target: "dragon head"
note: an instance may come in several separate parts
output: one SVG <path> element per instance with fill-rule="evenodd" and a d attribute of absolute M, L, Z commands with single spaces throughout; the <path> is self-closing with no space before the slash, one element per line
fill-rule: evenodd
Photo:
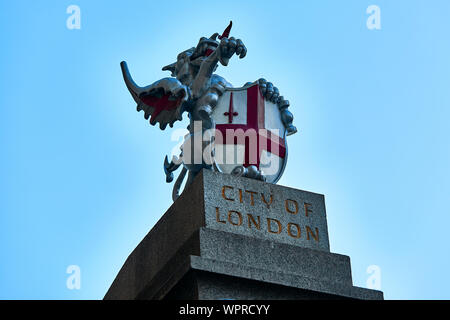
<path fill-rule="evenodd" d="M 216 39 L 228 38 L 232 25 L 232 21 L 221 35 L 215 33 L 209 38 L 205 37 L 201 37 L 196 47 L 193 47 L 178 54 L 176 62 L 162 68 L 163 71 L 171 71 L 172 75 L 178 79 L 184 85 L 190 86 L 195 78 L 199 70 L 201 65 L 205 60 L 209 56 L 216 50 L 219 45 L 219 41 Z"/>

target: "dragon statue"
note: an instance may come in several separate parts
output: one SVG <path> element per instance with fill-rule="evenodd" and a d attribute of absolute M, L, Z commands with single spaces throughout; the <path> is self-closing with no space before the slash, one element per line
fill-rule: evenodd
<path fill-rule="evenodd" d="M 182 121 L 182 115 L 186 112 L 191 120 L 188 127 L 189 133 L 186 139 L 191 139 L 197 134 L 202 134 L 207 130 L 215 128 L 215 122 L 212 114 L 220 98 L 228 88 L 232 88 L 231 84 L 222 77 L 214 73 L 219 64 L 226 67 L 234 54 L 241 59 L 247 55 L 247 49 L 242 40 L 230 36 L 232 21 L 222 34 L 214 33 L 210 38 L 202 37 L 196 46 L 179 53 L 175 62 L 162 68 L 162 70 L 171 72 L 171 77 L 161 79 L 146 87 L 140 87 L 133 80 L 125 61 L 121 61 L 121 68 L 126 85 L 137 105 L 137 111 L 143 111 L 145 119 L 152 125 L 159 123 L 160 130 L 165 130 L 167 126 L 173 127 L 175 121 Z M 174 186 L 172 196 L 174 201 L 179 195 L 181 186 L 187 173 L 186 186 L 190 184 L 194 178 L 203 168 L 216 170 L 215 164 L 203 160 L 199 164 L 182 157 L 186 150 L 181 149 L 180 159 L 175 157 L 169 162 L 167 155 L 164 161 L 164 168 L 166 176 L 166 182 L 172 182 L 174 178 L 173 173 L 182 165 L 182 170 Z M 260 79 L 253 83 L 257 83 L 264 99 L 278 106 L 281 120 L 284 125 L 286 135 L 295 134 L 297 130 L 293 123 L 293 115 L 288 109 L 289 103 L 280 93 L 277 87 L 264 79 Z M 245 167 L 242 166 L 233 170 L 232 174 L 263 180 L 265 175 L 254 165 Z M 196 132 L 194 122 L 201 122 L 200 132 Z M 211 142 L 203 142 L 201 151 Z M 249 82 L 245 85 L 253 84 Z"/>

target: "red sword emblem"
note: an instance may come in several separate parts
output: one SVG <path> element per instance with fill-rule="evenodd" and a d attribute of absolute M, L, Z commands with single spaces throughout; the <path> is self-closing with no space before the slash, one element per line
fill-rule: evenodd
<path fill-rule="evenodd" d="M 228 116 L 228 122 L 229 124 L 233 123 L 233 120 L 234 116 L 238 116 L 238 113 L 234 111 L 233 100 L 233 94 L 231 91 L 230 96 L 230 101 L 229 108 L 228 112 L 225 112 L 224 115 L 227 116 Z"/>

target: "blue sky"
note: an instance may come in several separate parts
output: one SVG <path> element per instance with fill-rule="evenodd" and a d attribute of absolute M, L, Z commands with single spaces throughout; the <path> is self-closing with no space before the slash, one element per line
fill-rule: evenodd
<path fill-rule="evenodd" d="M 119 61 L 126 60 L 136 81 L 143 86 L 168 75 L 161 67 L 174 61 L 178 53 L 195 45 L 200 37 L 221 31 L 233 20 L 232 35 L 243 40 L 249 51 L 245 59 L 233 59 L 227 68 L 219 67 L 217 72 L 236 86 L 264 77 L 273 82 L 290 101 L 299 133 L 289 138 L 289 162 L 280 184 L 325 194 L 332 251 L 351 256 L 354 285 L 366 286 L 367 266 L 378 265 L 381 269 L 381 285 L 387 299 L 450 299 L 450 261 L 447 238 L 450 221 L 448 199 L 450 192 L 450 89 L 449 1 L 363 1 L 199 1 L 194 4 L 184 1 L 4 1 L 0 3 L 1 65 L 0 126 L 1 152 L 0 178 L 0 299 L 101 299 L 128 255 L 171 204 L 171 185 L 165 183 L 161 161 L 174 145 L 169 133 L 150 126 L 137 111 L 120 74 Z M 77 264 L 81 270 L 81 290 L 66 289 L 66 267 Z M 81 30 L 68 30 L 66 8 L 73 3 L 81 8 Z M 373 3 L 381 8 L 381 30 L 368 30 L 366 8 Z"/>

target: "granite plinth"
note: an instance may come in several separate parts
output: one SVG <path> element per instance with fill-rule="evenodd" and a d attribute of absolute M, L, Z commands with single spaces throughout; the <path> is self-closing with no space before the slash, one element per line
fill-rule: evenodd
<path fill-rule="evenodd" d="M 324 199 L 323 195 L 303 191 L 244 178 L 239 178 L 203 170 L 170 208 L 129 256 L 107 293 L 105 299 L 324 299 L 344 298 L 357 299 L 383 299 L 382 292 L 352 286 L 350 260 L 347 256 L 330 253 Z"/>

